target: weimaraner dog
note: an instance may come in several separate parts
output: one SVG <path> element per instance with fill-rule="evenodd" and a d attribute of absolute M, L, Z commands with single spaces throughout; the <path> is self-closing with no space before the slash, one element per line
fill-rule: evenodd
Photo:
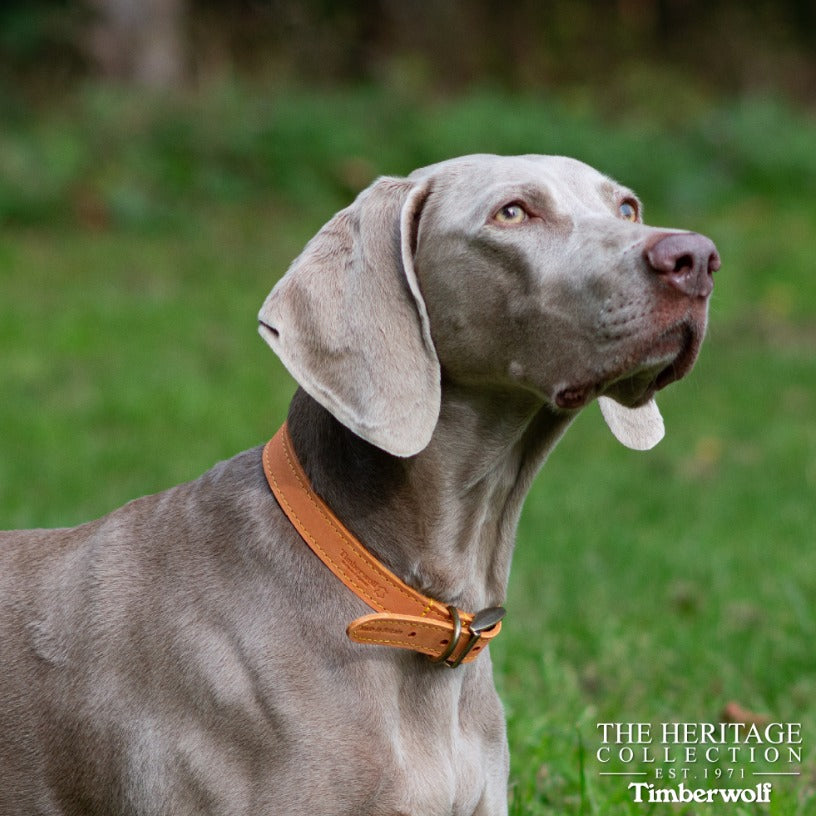
<path fill-rule="evenodd" d="M 703 337 L 718 254 L 712 242 L 699 234 L 644 226 L 635 194 L 584 164 L 562 157 L 473 155 L 436 164 L 402 178 L 380 178 L 318 231 L 259 311 L 260 331 L 300 384 L 288 411 L 289 456 L 298 461 L 314 492 L 376 562 L 396 575 L 394 586 L 432 598 L 417 619 L 452 632 L 447 650 L 498 631 L 494 610 L 479 624 L 470 614 L 497 606 L 504 600 L 519 510 L 533 477 L 578 411 L 597 397 L 616 437 L 633 448 L 651 448 L 664 432 L 653 394 L 690 371 Z M 508 749 L 486 640 L 454 669 L 466 649 L 429 659 L 427 653 L 351 638 L 346 627 L 377 614 L 316 555 L 272 494 L 259 447 L 218 465 L 197 480 L 128 504 L 99 520 L 71 529 L 0 533 L 0 815 L 69 814 L 283 816 L 499 816 L 507 812 Z"/>

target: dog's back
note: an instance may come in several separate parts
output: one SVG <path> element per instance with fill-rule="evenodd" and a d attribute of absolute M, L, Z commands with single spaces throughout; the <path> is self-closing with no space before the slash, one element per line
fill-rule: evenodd
<path fill-rule="evenodd" d="M 208 689 L 215 695 L 215 667 L 240 686 L 241 661 L 229 661 L 230 637 L 219 632 L 229 628 L 236 584 L 251 592 L 252 558 L 260 558 L 258 530 L 247 530 L 266 519 L 275 533 L 274 503 L 263 491 L 256 450 L 222 463 L 197 480 L 132 502 L 102 518 L 75 528 L 1 532 L 0 543 L 0 814 L 108 812 L 144 807 L 152 795 L 142 780 L 170 776 L 170 765 L 161 770 L 173 734 L 181 737 L 190 724 L 189 695 L 199 696 L 200 722 L 214 724 L 219 719 L 205 709 L 218 703 L 207 699 Z M 123 789 L 123 779 L 133 780 L 133 789 Z M 143 773 L 152 766 L 158 774 Z"/>

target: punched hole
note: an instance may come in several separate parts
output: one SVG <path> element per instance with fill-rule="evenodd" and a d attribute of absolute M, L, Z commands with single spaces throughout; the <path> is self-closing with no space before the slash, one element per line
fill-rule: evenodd
<path fill-rule="evenodd" d="M 408 633 L 408 637 L 415 637 L 417 633 L 416 631 L 411 631 L 413 632 Z"/>

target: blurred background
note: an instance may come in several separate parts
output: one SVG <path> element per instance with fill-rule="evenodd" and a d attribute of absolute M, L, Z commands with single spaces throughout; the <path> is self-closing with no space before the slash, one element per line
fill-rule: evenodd
<path fill-rule="evenodd" d="M 375 177 L 474 152 L 572 154 L 636 189 L 645 202 L 646 222 L 701 231 L 715 239 L 724 260 L 712 300 L 710 333 L 694 373 L 660 395 L 669 435 L 653 453 L 635 454 L 616 445 L 593 406 L 584 412 L 536 481 L 521 522 L 505 633 L 491 650 L 510 728 L 514 814 L 637 813 L 624 786 L 601 778 L 593 758 L 597 721 L 716 721 L 726 711 L 803 723 L 805 757 L 795 777 L 775 783 L 773 814 L 816 814 L 816 182 L 816 4 L 809 0 L 744 3 L 727 0 L 516 0 L 515 4 L 469 0 L 332 2 L 328 0 L 5 0 L 0 6 L 0 528 L 78 524 L 138 496 L 193 478 L 217 460 L 268 439 L 283 418 L 294 384 L 255 334 L 255 315 L 268 291 L 311 235 Z"/>
<path fill-rule="evenodd" d="M 326 84 L 394 81 L 396 76 L 431 83 L 437 93 L 459 91 L 487 82 L 506 89 L 548 90 L 566 83 L 620 84 L 619 72 L 641 72 L 647 63 L 709 88 L 732 92 L 780 89 L 797 98 L 813 101 L 816 88 L 813 49 L 816 44 L 816 8 L 810 0 L 762 0 L 749 4 L 728 0 L 520 0 L 507 6 L 482 0 L 439 0 L 435 2 L 294 0 L 22 0 L 5 0 L 0 16 L 2 53 L 8 62 L 6 77 L 66 87 L 88 76 L 112 78 L 151 88 L 192 88 L 228 73 Z"/>

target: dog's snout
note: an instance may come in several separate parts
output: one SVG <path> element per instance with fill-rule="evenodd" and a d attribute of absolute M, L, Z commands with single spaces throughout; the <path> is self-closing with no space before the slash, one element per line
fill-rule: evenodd
<path fill-rule="evenodd" d="M 676 233 L 665 236 L 646 249 L 645 256 L 651 270 L 662 276 L 667 283 L 681 292 L 691 297 L 706 298 L 713 290 L 713 273 L 720 268 L 720 258 L 715 245 L 709 238 L 697 233 Z"/>

